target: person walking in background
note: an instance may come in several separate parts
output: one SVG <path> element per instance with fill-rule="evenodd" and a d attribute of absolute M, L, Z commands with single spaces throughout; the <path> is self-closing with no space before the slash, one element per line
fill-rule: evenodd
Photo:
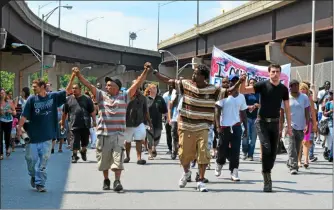
<path fill-rule="evenodd" d="M 257 118 L 259 106 L 259 94 L 257 93 L 253 93 L 251 94 L 247 94 L 245 95 L 246 103 L 248 107 L 246 111 L 247 117 L 248 127 L 247 132 L 248 130 L 248 138 L 243 138 L 242 146 L 243 156 L 243 160 L 246 160 L 247 158 L 251 161 L 253 161 L 253 157 L 256 144 L 257 134 L 255 122 Z M 252 86 L 252 87 L 257 83 L 256 79 L 252 78 L 248 81 L 248 86 Z"/>
<path fill-rule="evenodd" d="M 11 135 L 13 120 L 13 116 L 15 116 L 16 112 L 14 103 L 10 100 L 9 101 L 5 90 L 4 89 L 0 89 L 0 160 L 4 159 L 3 158 L 3 138 L 5 141 L 6 156 L 9 157 L 11 153 Z"/>
<path fill-rule="evenodd" d="M 167 113 L 167 106 L 164 99 L 159 95 L 158 94 L 157 86 L 154 84 L 150 84 L 145 91 L 145 95 L 147 98 L 147 105 L 149 110 L 149 114 L 153 126 L 151 130 L 147 130 L 148 147 L 149 153 L 149 160 L 153 160 L 157 155 L 156 147 L 157 147 L 160 141 L 162 129 L 162 115 Z"/>
<path fill-rule="evenodd" d="M 170 121 L 169 122 L 170 118 L 167 116 L 165 116 L 165 128 L 167 144 L 168 148 L 168 152 L 165 154 L 167 154 L 171 155 L 173 150 L 172 135 L 172 129 Z M 165 102 L 166 105 L 168 105 L 171 100 L 172 94 L 175 93 L 175 87 L 171 86 L 173 85 L 168 85 L 168 91 L 163 94 L 163 98 Z"/>
<path fill-rule="evenodd" d="M 333 110 L 334 112 L 333 105 L 333 90 L 330 90 L 329 92 L 329 96 L 328 101 L 327 101 L 323 111 L 324 116 L 327 117 L 329 132 L 329 133 L 326 138 L 328 142 L 327 143 L 329 152 L 328 159 L 329 162 L 333 162 L 333 143 L 334 139 L 333 126 Z"/>

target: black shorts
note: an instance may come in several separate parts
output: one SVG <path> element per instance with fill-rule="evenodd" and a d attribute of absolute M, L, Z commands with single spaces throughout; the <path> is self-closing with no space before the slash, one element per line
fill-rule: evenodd
<path fill-rule="evenodd" d="M 82 129 L 78 129 L 72 130 L 73 137 L 74 139 L 73 146 L 73 150 L 80 150 L 81 147 L 85 147 L 87 147 L 89 143 L 89 137 L 90 133 L 89 128 L 80 128 Z M 81 142 L 81 146 L 80 147 L 80 144 Z"/>

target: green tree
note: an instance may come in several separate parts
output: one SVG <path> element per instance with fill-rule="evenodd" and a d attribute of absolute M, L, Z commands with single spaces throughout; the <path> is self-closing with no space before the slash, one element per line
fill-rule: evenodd
<path fill-rule="evenodd" d="M 15 73 L 8 72 L 6 71 L 0 70 L 0 87 L 6 89 L 4 90 L 13 91 L 14 87 L 15 75 Z"/>

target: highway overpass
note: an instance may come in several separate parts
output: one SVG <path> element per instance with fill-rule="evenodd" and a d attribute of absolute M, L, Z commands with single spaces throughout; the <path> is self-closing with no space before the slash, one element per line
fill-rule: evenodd
<path fill-rule="evenodd" d="M 55 55 L 57 65 L 52 69 L 48 69 L 49 74 L 49 79 L 53 84 L 57 84 L 57 76 L 69 73 L 72 66 L 77 65 L 82 67 L 89 66 L 94 67 L 85 74 L 92 76 L 102 77 L 107 74 L 112 75 L 125 67 L 127 72 L 120 77 L 124 84 L 128 84 L 138 73 L 143 68 L 143 64 L 147 61 L 151 62 L 156 68 L 161 60 L 161 55 L 156 51 L 135 48 L 102 42 L 79 36 L 60 29 L 45 22 L 44 27 L 45 31 L 44 48 L 45 55 Z M 28 48 L 22 47 L 13 49 L 11 43 L 23 43 L 31 47 L 39 53 L 41 49 L 41 19 L 32 12 L 24 1 L 15 1 L 1 0 L 0 21 L 1 25 L 0 28 L 4 28 L 8 34 L 6 46 L 1 52 L 0 69 L 8 71 L 15 72 L 17 76 L 15 82 L 17 88 L 27 85 L 28 77 L 30 73 L 40 70 L 40 64 L 32 54 Z"/>

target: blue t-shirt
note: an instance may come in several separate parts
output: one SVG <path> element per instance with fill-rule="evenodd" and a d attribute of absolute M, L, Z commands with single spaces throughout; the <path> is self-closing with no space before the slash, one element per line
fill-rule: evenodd
<path fill-rule="evenodd" d="M 333 110 L 333 103 L 334 102 L 330 101 L 326 103 L 325 108 L 326 112 L 331 111 L 329 110 Z M 328 125 L 329 127 L 333 127 L 333 111 L 328 117 L 329 122 Z"/>
<path fill-rule="evenodd" d="M 57 107 L 63 105 L 66 101 L 66 91 L 61 91 L 57 92 L 50 92 L 44 97 L 36 95 L 31 96 L 28 98 L 22 114 L 27 120 L 29 120 L 28 134 L 30 138 L 31 143 L 38 143 L 47 141 L 53 139 L 57 139 L 57 133 L 59 125 L 58 124 L 58 116 Z"/>
<path fill-rule="evenodd" d="M 259 103 L 259 94 L 257 93 L 255 94 L 248 94 L 244 95 L 245 97 L 247 106 L 251 106 L 257 103 L 258 105 Z M 251 113 L 247 108 L 246 112 L 247 114 L 247 118 L 254 119 L 256 119 L 258 114 L 258 108 L 254 109 Z"/>

